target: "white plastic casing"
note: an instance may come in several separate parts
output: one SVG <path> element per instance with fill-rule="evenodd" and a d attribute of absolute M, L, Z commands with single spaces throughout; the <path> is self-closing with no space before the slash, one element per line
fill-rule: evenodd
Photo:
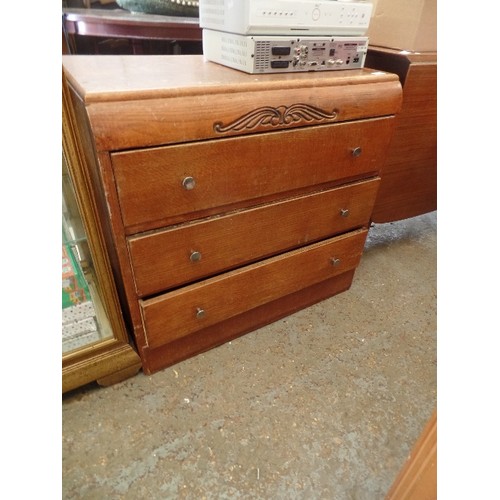
<path fill-rule="evenodd" d="M 365 35 L 369 27 L 373 6 L 371 1 L 303 0 L 199 0 L 199 17 L 200 27 L 215 30 L 245 35 L 292 35 L 360 36 Z"/>

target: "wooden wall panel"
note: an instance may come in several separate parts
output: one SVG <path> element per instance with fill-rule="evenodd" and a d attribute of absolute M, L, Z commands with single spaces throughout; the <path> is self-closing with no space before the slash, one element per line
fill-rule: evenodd
<path fill-rule="evenodd" d="M 403 87 L 403 104 L 401 112 L 397 117 L 396 128 L 386 161 L 382 168 L 382 181 L 372 218 L 374 222 L 382 223 L 399 220 L 423 214 L 437 209 L 437 53 L 408 53 L 375 47 L 369 50 L 365 66 L 398 74 Z"/>

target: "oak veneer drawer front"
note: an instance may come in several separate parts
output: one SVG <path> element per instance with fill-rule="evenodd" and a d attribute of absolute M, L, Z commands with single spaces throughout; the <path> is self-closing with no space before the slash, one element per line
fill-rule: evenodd
<path fill-rule="evenodd" d="M 146 339 L 149 347 L 154 348 L 255 308 L 259 306 L 355 268 L 359 263 L 367 233 L 366 228 L 355 231 L 265 260 L 185 287 L 152 299 L 139 301 L 142 308 Z"/>
<path fill-rule="evenodd" d="M 259 198 L 344 179 L 353 179 L 377 172 L 390 139 L 393 117 L 312 127 L 200 142 L 111 154 L 122 217 L 127 234 L 161 227 L 169 223 L 198 218 L 203 211 Z"/>
<path fill-rule="evenodd" d="M 137 293 L 142 297 L 255 261 L 262 258 L 316 241 L 368 224 L 380 181 L 379 177 L 329 190 L 229 214 L 224 216 L 183 225 L 143 236 L 129 237 L 129 247 Z"/>

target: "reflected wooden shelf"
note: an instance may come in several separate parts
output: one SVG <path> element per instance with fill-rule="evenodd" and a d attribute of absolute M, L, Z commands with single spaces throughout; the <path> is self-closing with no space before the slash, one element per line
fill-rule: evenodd
<path fill-rule="evenodd" d="M 144 42 L 151 41 L 190 42 L 198 42 L 201 48 L 202 31 L 199 25 L 199 19 L 191 17 L 179 17 L 137 13 L 132 13 L 122 9 L 107 10 L 103 9 L 63 9 L 63 27 L 72 53 L 75 53 L 75 37 L 99 37 L 105 39 L 127 39 L 131 41 L 133 54 L 144 54 Z"/>

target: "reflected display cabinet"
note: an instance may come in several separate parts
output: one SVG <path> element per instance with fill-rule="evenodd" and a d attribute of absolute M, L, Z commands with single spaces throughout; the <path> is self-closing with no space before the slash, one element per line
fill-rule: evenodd
<path fill-rule="evenodd" d="M 62 393 L 67 392 L 94 381 L 104 386 L 120 381 L 138 372 L 141 366 L 140 358 L 131 345 L 121 313 L 117 292 L 97 215 L 95 211 L 95 196 L 90 184 L 77 130 L 74 125 L 74 117 L 65 83 L 63 78 L 63 110 L 62 179 Z"/>

